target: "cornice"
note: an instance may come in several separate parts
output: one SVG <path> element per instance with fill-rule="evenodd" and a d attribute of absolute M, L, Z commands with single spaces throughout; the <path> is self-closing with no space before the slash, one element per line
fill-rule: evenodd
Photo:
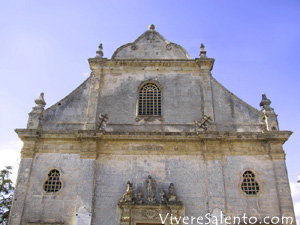
<path fill-rule="evenodd" d="M 221 132 L 213 131 L 201 132 L 197 134 L 193 132 L 126 132 L 104 132 L 96 130 L 85 130 L 63 131 L 47 131 L 32 129 L 15 129 L 16 132 L 21 140 L 36 139 L 66 139 L 89 140 L 104 140 L 108 141 L 127 140 L 146 140 L 169 141 L 179 140 L 182 141 L 249 141 L 274 141 L 283 144 L 286 142 L 292 133 L 291 131 L 278 131 L 256 132 Z"/>
<path fill-rule="evenodd" d="M 188 59 L 116 59 L 96 58 L 92 58 L 88 59 L 90 66 L 91 70 L 100 69 L 104 67 L 157 67 L 164 67 L 164 69 L 175 67 L 179 67 L 190 68 L 199 69 L 199 65 L 198 60 Z M 205 61 L 207 60 L 206 58 Z"/>
<path fill-rule="evenodd" d="M 209 69 L 210 71 L 214 68 L 213 67 L 215 60 L 214 58 L 196 58 L 195 60 L 198 65 L 199 65 L 200 69 L 204 69 L 202 70 Z"/>

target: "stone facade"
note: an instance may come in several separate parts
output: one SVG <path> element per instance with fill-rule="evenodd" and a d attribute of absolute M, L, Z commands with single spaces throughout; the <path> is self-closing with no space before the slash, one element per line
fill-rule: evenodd
<path fill-rule="evenodd" d="M 10 224 L 69 224 L 117 225 L 162 224 L 160 217 L 173 216 L 204 217 L 208 213 L 216 215 L 222 212 L 224 216 L 256 216 L 261 221 L 266 217 L 279 216 L 290 216 L 294 219 L 293 207 L 285 163 L 285 154 L 282 146 L 288 139 L 292 132 L 279 130 L 277 117 L 269 99 L 264 95 L 261 103 L 262 111 L 255 109 L 231 93 L 211 76 L 214 59 L 208 58 L 202 44 L 199 58 L 191 59 L 184 48 L 165 39 L 152 26 L 134 42 L 122 46 L 116 50 L 111 59 L 103 58 L 103 45 L 99 46 L 96 57 L 89 59 L 91 75 L 85 82 L 63 99 L 44 111 L 45 102 L 43 93 L 36 101 L 36 105 L 30 114 L 27 129 L 16 130 L 24 145 L 21 152 L 21 161 L 10 219 Z M 141 88 L 147 83 L 155 85 L 160 91 L 159 113 L 155 115 L 141 114 L 138 107 L 155 107 L 151 102 L 141 103 Z M 245 182 L 255 186 L 255 191 L 246 191 Z M 248 182 L 245 177 L 245 173 L 254 174 L 252 180 Z M 166 220 L 165 224 L 177 223 L 175 218 Z"/>

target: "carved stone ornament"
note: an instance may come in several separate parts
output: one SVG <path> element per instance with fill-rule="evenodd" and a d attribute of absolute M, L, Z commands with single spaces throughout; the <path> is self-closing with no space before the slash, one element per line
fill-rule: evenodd
<path fill-rule="evenodd" d="M 155 25 L 153 24 L 151 24 L 148 26 L 148 30 L 153 31 L 155 30 Z"/>
<path fill-rule="evenodd" d="M 98 47 L 98 51 L 96 51 L 96 57 L 94 58 L 103 58 L 103 54 L 104 56 L 103 51 L 103 46 L 101 42 L 100 45 Z"/>
<path fill-rule="evenodd" d="M 206 53 L 205 47 L 203 43 L 201 43 L 200 50 L 200 55 L 199 53 L 200 58 L 207 58 Z"/>
<path fill-rule="evenodd" d="M 162 188 L 161 187 L 160 194 L 160 202 L 163 204 L 167 202 L 167 201 L 164 189 Z"/>
<path fill-rule="evenodd" d="M 141 187 L 139 187 L 137 191 L 136 202 L 135 200 L 136 204 L 142 204 L 143 202 L 143 193 Z"/>
<path fill-rule="evenodd" d="M 109 118 L 108 118 L 107 114 L 100 114 L 98 118 L 97 119 L 96 123 L 96 127 L 98 130 L 105 131 L 105 129 L 107 122 Z"/>
<path fill-rule="evenodd" d="M 156 203 L 155 190 L 155 182 L 149 174 L 148 179 L 146 182 L 147 182 L 147 187 L 148 193 L 147 202 L 148 204 L 152 204 Z"/>
<path fill-rule="evenodd" d="M 211 117 L 209 116 L 204 115 L 201 120 L 197 120 L 195 121 L 195 125 L 196 133 L 198 134 L 199 131 L 204 131 L 205 133 L 208 129 L 208 126 L 211 122 Z"/>
<path fill-rule="evenodd" d="M 171 43 L 166 45 L 166 49 L 169 51 L 172 50 L 172 44 Z"/>
<path fill-rule="evenodd" d="M 125 193 L 120 201 L 120 203 L 132 203 L 133 201 L 133 196 L 134 198 L 132 186 L 133 184 L 128 181 L 127 184 L 127 188 L 126 193 Z"/>
<path fill-rule="evenodd" d="M 35 100 L 35 102 L 37 106 L 37 107 L 41 108 L 45 108 L 43 107 L 47 104 L 46 103 L 44 99 L 44 93 L 42 92 L 39 97 Z"/>
<path fill-rule="evenodd" d="M 129 203 L 133 205 L 143 205 L 141 204 L 148 205 L 165 204 L 169 203 L 174 204 L 179 203 L 177 204 L 181 204 L 181 203 L 178 199 L 176 194 L 175 193 L 174 185 L 172 182 L 169 186 L 169 191 L 167 195 L 162 185 L 160 189 L 159 193 L 156 193 L 156 182 L 149 174 L 148 178 L 145 183 L 146 183 L 147 193 L 146 200 L 144 203 L 143 198 L 143 192 L 141 187 L 138 187 L 135 195 L 133 189 L 133 185 L 129 180 L 127 183 L 126 191 L 122 197 L 122 198 L 119 203 Z M 159 200 L 157 202 L 156 195 L 156 194 L 160 196 Z"/>
<path fill-rule="evenodd" d="M 180 201 L 178 201 L 177 195 L 175 193 L 174 185 L 172 182 L 169 187 L 169 192 L 167 197 L 168 203 L 174 204 L 175 203 L 180 203 Z"/>
<path fill-rule="evenodd" d="M 138 49 L 138 46 L 135 44 L 134 43 L 131 47 L 131 51 L 132 50 L 134 51 Z"/>
<path fill-rule="evenodd" d="M 145 217 L 149 219 L 153 219 L 154 218 L 159 217 L 159 215 L 160 211 L 158 210 L 144 209 L 146 210 L 141 210 L 141 214 Z"/>
<path fill-rule="evenodd" d="M 274 110 L 271 106 L 270 108 L 271 100 L 266 97 L 266 94 L 263 93 L 262 96 L 262 101 L 260 102 L 260 106 L 264 109 L 262 110 L 269 111 L 274 111 Z"/>
<path fill-rule="evenodd" d="M 127 186 L 126 192 L 118 204 L 118 207 L 120 215 L 119 225 L 124 225 L 137 224 L 142 222 L 140 221 L 144 221 L 150 224 L 161 224 L 160 214 L 164 217 L 171 213 L 174 216 L 178 217 L 183 216 L 185 211 L 184 206 L 178 199 L 175 193 L 174 186 L 173 182 L 170 184 L 168 193 L 167 195 L 164 189 L 164 184 L 157 184 L 155 180 L 149 175 L 147 180 L 145 181 L 144 186 L 139 186 L 136 191 L 135 198 L 133 192 L 133 184 L 128 181 Z M 160 186 L 159 187 L 159 193 L 156 193 L 156 185 Z M 146 194 L 145 198 L 143 198 L 143 189 Z M 156 201 L 156 196 L 160 196 L 158 201 Z"/>

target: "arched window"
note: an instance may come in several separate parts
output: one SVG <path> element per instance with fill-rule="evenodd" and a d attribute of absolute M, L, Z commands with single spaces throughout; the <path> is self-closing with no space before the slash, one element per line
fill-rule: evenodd
<path fill-rule="evenodd" d="M 243 174 L 243 180 L 241 186 L 241 188 L 244 193 L 248 195 L 257 195 L 260 189 L 259 186 L 258 182 L 255 179 L 255 174 L 253 172 L 249 171 L 245 171 Z"/>
<path fill-rule="evenodd" d="M 54 193 L 59 191 L 62 187 L 62 183 L 60 179 L 60 173 L 57 169 L 53 169 L 48 173 L 48 177 L 46 181 L 44 183 L 44 191 L 50 193 Z"/>
<path fill-rule="evenodd" d="M 143 85 L 140 89 L 139 93 L 138 108 L 138 115 L 141 116 L 161 116 L 161 91 L 159 87 L 156 83 L 152 82 L 148 82 Z"/>

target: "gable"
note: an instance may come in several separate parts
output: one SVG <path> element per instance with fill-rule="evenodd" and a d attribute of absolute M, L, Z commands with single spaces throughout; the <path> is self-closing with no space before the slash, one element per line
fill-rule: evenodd
<path fill-rule="evenodd" d="M 170 42 L 153 29 L 154 30 L 150 29 L 145 32 L 137 39 L 134 42 L 126 44 L 118 48 L 113 54 L 112 59 L 190 59 L 189 55 L 185 49 L 179 45 Z"/>

